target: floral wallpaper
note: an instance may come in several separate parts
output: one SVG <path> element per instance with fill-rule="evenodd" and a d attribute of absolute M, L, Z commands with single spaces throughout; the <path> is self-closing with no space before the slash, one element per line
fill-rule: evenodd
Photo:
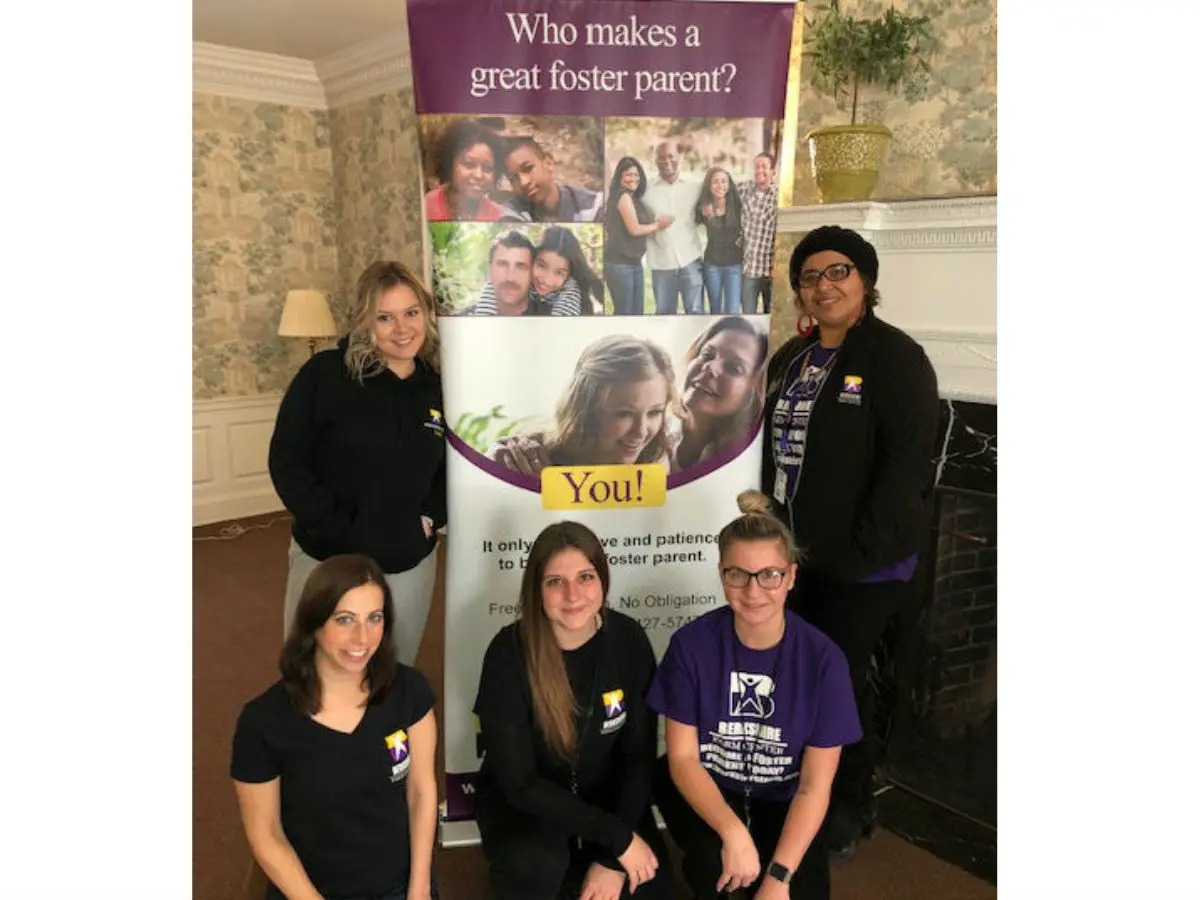
<path fill-rule="evenodd" d="M 795 306 L 793 293 L 788 283 L 788 270 L 791 254 L 803 235 L 799 233 L 777 233 L 773 266 L 772 289 L 772 309 L 770 319 L 768 339 L 768 352 L 773 354 L 784 342 L 796 334 L 798 312 Z"/>
<path fill-rule="evenodd" d="M 859 122 L 882 122 L 894 135 L 872 199 L 895 199 L 997 192 L 997 15 L 994 0 L 841 0 L 842 10 L 857 15 L 879 15 L 891 4 L 902 12 L 930 17 L 940 48 L 931 60 L 932 76 L 925 99 L 912 103 L 870 87 L 864 97 L 860 91 Z M 839 110 L 831 99 L 806 86 L 800 97 L 793 202 L 797 207 L 821 202 L 811 171 L 808 149 L 803 137 L 809 129 L 822 125 L 849 124 L 849 110 Z M 801 71 L 801 85 L 808 85 L 810 62 L 804 59 Z M 801 8 L 809 19 L 818 14 L 814 3 Z"/>
<path fill-rule="evenodd" d="M 337 295 L 330 300 L 338 327 L 345 325 L 359 275 L 373 260 L 398 259 L 419 273 L 423 271 L 422 255 L 420 169 L 413 94 L 410 86 L 329 111 L 337 221 Z"/>
<path fill-rule="evenodd" d="M 328 112 L 196 93 L 193 100 L 193 399 L 260 394 L 283 390 L 308 352 L 306 341 L 277 337 L 276 330 L 287 289 L 309 287 L 333 292 L 337 286 L 337 252 L 329 116 Z"/>

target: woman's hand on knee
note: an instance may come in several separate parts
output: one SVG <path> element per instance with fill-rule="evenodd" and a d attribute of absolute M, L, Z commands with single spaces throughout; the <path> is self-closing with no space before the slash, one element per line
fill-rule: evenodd
<path fill-rule="evenodd" d="M 749 832 L 744 825 L 738 824 L 740 828 L 723 838 L 721 854 L 722 872 L 716 886 L 718 891 L 729 891 L 748 886 L 758 877 L 761 868 L 757 850 Z"/>
<path fill-rule="evenodd" d="M 589 867 L 584 878 L 579 900 L 619 900 L 621 892 L 626 876 L 623 872 L 611 869 L 599 863 L 592 863 Z"/>
<path fill-rule="evenodd" d="M 633 838 L 625 851 L 617 859 L 628 874 L 630 893 L 633 893 L 638 885 L 652 880 L 655 876 L 659 863 L 654 853 L 648 845 L 638 834 L 634 833 Z"/>

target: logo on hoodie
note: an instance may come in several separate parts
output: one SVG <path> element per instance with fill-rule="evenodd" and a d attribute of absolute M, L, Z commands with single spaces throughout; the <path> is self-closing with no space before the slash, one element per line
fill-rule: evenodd
<path fill-rule="evenodd" d="M 425 427 L 433 430 L 441 438 L 444 434 L 444 421 L 441 411 L 433 408 L 429 408 L 429 421 L 423 423 Z"/>

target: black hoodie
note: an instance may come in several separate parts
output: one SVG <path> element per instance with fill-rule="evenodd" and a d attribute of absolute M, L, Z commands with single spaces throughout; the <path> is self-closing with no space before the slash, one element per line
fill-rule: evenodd
<path fill-rule="evenodd" d="M 386 573 L 396 573 L 413 568 L 435 548 L 437 538 L 425 536 L 420 516 L 432 518 L 434 530 L 446 521 L 443 402 L 440 377 L 418 358 L 413 375 L 403 380 L 387 369 L 363 379 L 361 384 L 354 380 L 344 364 L 345 337 L 335 349 L 315 354 L 297 373 L 282 400 L 270 446 L 269 469 L 275 489 L 294 518 L 293 535 L 303 552 L 320 561 L 339 553 L 363 553 L 372 557 Z"/>

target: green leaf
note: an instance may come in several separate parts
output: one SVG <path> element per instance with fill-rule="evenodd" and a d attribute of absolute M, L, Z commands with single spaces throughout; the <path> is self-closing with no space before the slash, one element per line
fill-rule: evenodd
<path fill-rule="evenodd" d="M 831 0 L 827 5 L 817 7 L 815 17 L 805 20 L 804 55 L 812 60 L 811 82 L 814 88 L 842 104 L 849 97 L 853 105 L 852 116 L 856 112 L 859 87 L 867 85 L 876 85 L 912 100 L 921 99 L 928 87 L 930 70 L 929 57 L 939 48 L 928 17 L 903 14 L 891 7 L 881 16 L 857 18 L 842 11 L 838 0 Z"/>

